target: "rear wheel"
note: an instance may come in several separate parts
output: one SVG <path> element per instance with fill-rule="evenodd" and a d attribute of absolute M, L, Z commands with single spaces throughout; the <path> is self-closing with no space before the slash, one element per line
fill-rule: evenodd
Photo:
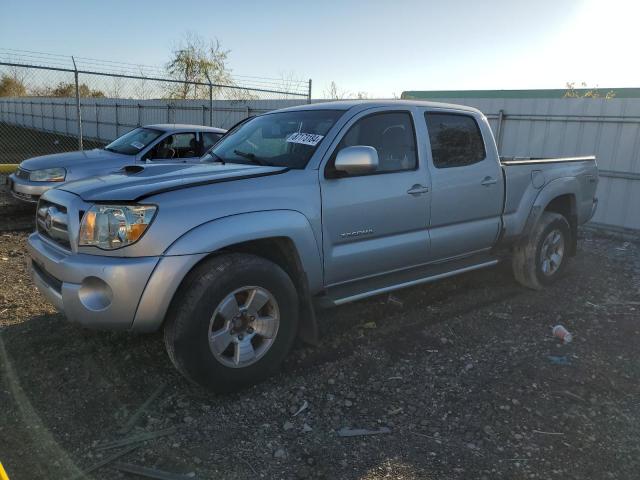
<path fill-rule="evenodd" d="M 297 293 L 288 275 L 276 264 L 257 256 L 241 254 L 230 254 L 208 259 L 191 272 L 185 280 L 173 303 L 165 328 L 165 344 L 171 360 L 179 371 L 192 381 L 219 392 L 233 391 L 260 381 L 276 371 L 292 346 L 297 328 Z"/>
<path fill-rule="evenodd" d="M 562 274 L 567 264 L 569 247 L 571 243 L 571 230 L 567 219 L 562 215 L 551 212 L 544 212 L 528 238 L 524 243 L 515 247 L 512 262 L 513 272 L 517 281 L 528 288 L 539 289 L 556 281 Z"/>

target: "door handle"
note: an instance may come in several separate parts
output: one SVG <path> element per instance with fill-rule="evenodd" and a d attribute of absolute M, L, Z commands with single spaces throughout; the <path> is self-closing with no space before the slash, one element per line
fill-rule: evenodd
<path fill-rule="evenodd" d="M 497 183 L 497 181 L 495 178 L 488 176 L 487 176 L 482 180 L 481 185 L 485 186 L 489 186 Z"/>
<path fill-rule="evenodd" d="M 425 186 L 419 184 L 415 184 L 406 192 L 411 195 L 416 196 L 420 195 L 429 191 L 429 188 Z"/>

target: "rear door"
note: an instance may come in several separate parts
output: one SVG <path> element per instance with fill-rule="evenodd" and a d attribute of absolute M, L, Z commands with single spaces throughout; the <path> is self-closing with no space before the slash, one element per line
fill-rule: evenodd
<path fill-rule="evenodd" d="M 348 282 L 424 263 L 428 257 L 429 188 L 428 167 L 419 155 L 413 112 L 409 110 L 368 111 L 353 118 L 346 126 L 330 151 L 325 167 L 320 170 L 321 178 L 323 245 L 325 264 L 325 284 L 329 286 Z M 375 173 L 336 177 L 333 163 L 338 152 L 343 148 L 357 145 L 372 146 L 378 151 L 379 167 Z"/>
<path fill-rule="evenodd" d="M 479 115 L 462 111 L 430 110 L 425 112 L 422 120 L 426 123 L 429 139 L 432 183 L 430 231 L 431 243 L 431 260 L 440 260 L 467 255 L 491 248 L 495 242 L 500 230 L 504 190 L 501 168 L 494 145 L 485 145 L 484 138 L 492 138 L 488 123 Z"/>

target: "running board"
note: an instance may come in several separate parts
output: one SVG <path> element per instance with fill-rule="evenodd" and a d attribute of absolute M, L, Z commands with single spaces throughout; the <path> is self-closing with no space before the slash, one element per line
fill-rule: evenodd
<path fill-rule="evenodd" d="M 317 305 L 322 307 L 337 306 L 369 297 L 438 280 L 464 273 L 496 265 L 499 261 L 497 258 L 492 260 L 473 264 L 451 270 L 425 276 L 402 281 L 388 285 L 378 286 L 371 285 L 373 288 L 362 291 L 355 291 L 354 286 L 340 287 L 335 287 L 327 292 L 327 295 L 317 299 Z M 399 277 L 407 276 L 400 274 L 395 274 Z M 453 265 L 448 264 L 449 268 Z"/>

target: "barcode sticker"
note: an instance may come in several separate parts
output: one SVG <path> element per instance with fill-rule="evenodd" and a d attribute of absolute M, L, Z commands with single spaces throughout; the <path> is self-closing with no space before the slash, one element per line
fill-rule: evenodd
<path fill-rule="evenodd" d="M 294 133 L 288 136 L 285 142 L 290 143 L 295 143 L 313 146 L 315 146 L 323 139 L 324 135 L 305 133 Z"/>

